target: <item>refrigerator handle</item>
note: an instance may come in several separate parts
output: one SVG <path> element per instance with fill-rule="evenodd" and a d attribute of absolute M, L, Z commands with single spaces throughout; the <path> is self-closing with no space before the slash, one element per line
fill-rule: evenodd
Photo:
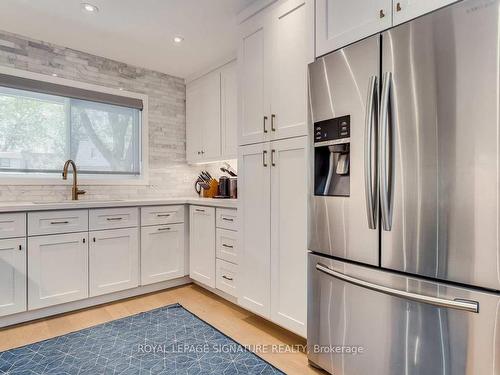
<path fill-rule="evenodd" d="M 392 76 L 392 72 L 385 72 L 382 77 L 381 103 L 379 125 L 379 138 L 378 136 L 379 145 L 378 149 L 379 155 L 379 175 L 380 193 L 382 220 L 382 228 L 386 231 L 390 231 L 392 227 L 392 217 L 390 208 L 389 185 L 389 177 L 388 173 L 391 167 L 388 168 L 388 151 L 387 147 L 390 140 L 388 135 L 389 129 L 390 116 L 389 116 Z"/>
<path fill-rule="evenodd" d="M 453 300 L 436 297 L 428 296 L 416 293 L 409 292 L 380 285 L 350 276 L 334 270 L 320 263 L 317 263 L 315 268 L 319 271 L 338 279 L 351 284 L 385 294 L 421 303 L 429 304 L 434 306 L 455 309 L 475 313 L 479 313 L 479 303 L 475 301 L 460 299 L 453 299 Z"/>
<path fill-rule="evenodd" d="M 369 229 L 376 229 L 378 213 L 378 185 L 377 170 L 373 171 L 373 165 L 377 165 L 376 163 L 377 155 L 375 146 L 375 164 L 373 164 L 372 156 L 373 156 L 373 143 L 374 134 L 376 140 L 376 132 L 373 131 L 374 122 L 378 121 L 378 80 L 377 76 L 371 76 L 369 80 L 367 103 L 366 108 L 365 131 L 364 154 L 364 168 L 365 190 L 366 206 L 368 225 Z"/>

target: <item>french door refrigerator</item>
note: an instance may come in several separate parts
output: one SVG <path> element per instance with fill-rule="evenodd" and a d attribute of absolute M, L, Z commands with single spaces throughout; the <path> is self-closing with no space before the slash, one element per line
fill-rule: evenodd
<path fill-rule="evenodd" d="M 369 374 L 444 374 L 500 374 L 500 0 L 467 0 L 452 5 L 349 46 L 318 59 L 309 68 L 310 126 L 314 143 L 311 156 L 311 192 L 309 207 L 308 340 L 310 362 L 336 375 Z"/>

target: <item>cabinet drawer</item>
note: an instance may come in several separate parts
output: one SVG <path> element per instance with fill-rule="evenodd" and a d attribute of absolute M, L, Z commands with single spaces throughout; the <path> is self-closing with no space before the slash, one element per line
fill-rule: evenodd
<path fill-rule="evenodd" d="M 217 259 L 216 262 L 216 288 L 222 291 L 235 297 L 237 297 L 236 281 L 237 273 L 237 265 L 227 262 L 223 260 Z"/>
<path fill-rule="evenodd" d="M 26 237 L 26 213 L 7 213 L 5 214 L 0 214 L 0 238 Z"/>
<path fill-rule="evenodd" d="M 96 209 L 90 210 L 89 217 L 89 224 L 90 230 L 99 230 L 132 227 L 138 226 L 138 207 L 126 207 L 124 208 Z"/>
<path fill-rule="evenodd" d="M 217 258 L 236 264 L 239 262 L 237 260 L 238 254 L 237 232 L 225 229 L 217 228 L 216 231 L 216 254 Z"/>
<path fill-rule="evenodd" d="M 28 213 L 28 235 L 31 236 L 35 235 L 54 234 L 88 231 L 88 210 L 63 210 L 59 211 L 54 211 L 32 212 Z"/>
<path fill-rule="evenodd" d="M 159 206 L 141 207 L 141 226 L 169 224 L 176 223 L 184 223 L 184 214 L 185 210 L 183 205 L 176 205 L 172 206 Z"/>
<path fill-rule="evenodd" d="M 216 208 L 216 227 L 235 231 L 238 230 L 238 224 L 237 209 L 232 209 Z"/>

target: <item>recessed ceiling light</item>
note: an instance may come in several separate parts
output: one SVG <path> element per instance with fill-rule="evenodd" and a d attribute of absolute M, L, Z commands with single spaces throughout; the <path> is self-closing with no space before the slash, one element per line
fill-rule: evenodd
<path fill-rule="evenodd" d="M 52 73 L 53 78 L 54 77 L 55 77 L 59 76 L 55 73 Z"/>
<path fill-rule="evenodd" d="M 174 42 L 178 44 L 179 43 L 183 42 L 184 38 L 180 36 L 175 36 L 173 39 Z"/>
<path fill-rule="evenodd" d="M 84 10 L 91 13 L 97 13 L 99 10 L 100 9 L 96 6 L 92 4 L 88 3 L 82 3 L 81 5 L 83 10 Z"/>
<path fill-rule="evenodd" d="M 121 91 L 125 90 L 121 87 L 119 87 L 119 90 Z"/>

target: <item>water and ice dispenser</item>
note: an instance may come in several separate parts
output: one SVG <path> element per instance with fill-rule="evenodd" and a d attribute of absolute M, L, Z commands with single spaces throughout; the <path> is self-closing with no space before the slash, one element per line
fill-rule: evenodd
<path fill-rule="evenodd" d="M 350 196 L 350 116 L 348 115 L 314 123 L 314 167 L 315 171 L 314 176 L 314 194 L 317 196 Z"/>

